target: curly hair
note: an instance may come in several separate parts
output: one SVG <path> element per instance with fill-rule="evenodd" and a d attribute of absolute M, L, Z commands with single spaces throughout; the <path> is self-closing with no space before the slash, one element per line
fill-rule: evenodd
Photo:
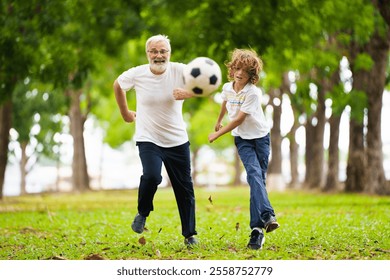
<path fill-rule="evenodd" d="M 235 69 L 239 68 L 243 68 L 250 76 L 249 81 L 250 83 L 255 84 L 259 81 L 259 75 L 262 70 L 263 66 L 263 62 L 254 50 L 234 49 L 231 56 L 231 60 L 225 64 L 228 70 L 228 78 L 230 81 L 234 79 L 234 75 Z"/>

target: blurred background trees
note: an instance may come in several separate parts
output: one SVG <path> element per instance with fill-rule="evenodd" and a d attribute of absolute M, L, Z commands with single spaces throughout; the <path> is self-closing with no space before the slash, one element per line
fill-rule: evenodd
<path fill-rule="evenodd" d="M 144 47 L 145 41 L 149 36 L 160 33 L 169 35 L 172 45 L 172 60 L 186 63 L 198 56 L 208 56 L 218 61 L 226 78 L 225 62 L 234 48 L 252 48 L 260 54 L 264 61 L 264 71 L 259 85 L 264 93 L 264 108 L 272 124 L 272 152 L 269 173 L 272 178 L 282 178 L 284 147 L 288 147 L 289 171 L 288 186 L 296 188 L 307 188 L 328 191 L 340 190 L 378 194 L 390 194 L 390 189 L 385 177 L 382 137 L 382 99 L 389 82 L 390 0 L 355 0 L 346 2 L 336 0 L 264 1 L 246 0 L 238 1 L 217 0 L 202 1 L 154 0 L 146 2 L 138 0 L 124 1 L 116 0 L 91 2 L 79 0 L 59 1 L 19 1 L 3 0 L 0 5 L 0 197 L 2 197 L 7 164 L 11 159 L 20 165 L 21 186 L 12 186 L 24 193 L 27 175 L 36 163 L 48 161 L 61 165 L 61 148 L 64 133 L 71 135 L 73 145 L 71 183 L 73 191 L 85 191 L 91 188 L 84 138 L 86 121 L 90 120 L 103 131 L 104 142 L 116 149 L 131 140 L 135 125 L 126 125 L 119 115 L 112 92 L 112 83 L 119 74 L 132 66 L 147 63 Z M 240 184 L 241 167 L 234 151 L 232 138 L 225 137 L 209 146 L 206 137 L 213 129 L 219 111 L 218 94 L 212 97 L 187 100 L 184 107 L 192 149 L 195 183 L 198 171 L 210 174 L 209 166 L 197 162 L 203 149 L 213 149 L 219 160 L 224 162 L 232 184 Z M 349 117 L 349 146 L 346 158 L 346 180 L 340 183 L 340 161 L 343 156 L 339 149 L 341 117 L 344 113 Z M 135 104 L 134 94 L 128 93 L 130 107 Z M 300 142 L 297 134 L 304 130 L 304 142 Z M 303 179 L 299 178 L 301 165 L 305 166 Z M 290 116 L 286 118 L 286 106 L 290 108 Z M 304 146 L 303 160 L 298 151 Z M 282 130 L 288 121 L 288 131 Z"/>

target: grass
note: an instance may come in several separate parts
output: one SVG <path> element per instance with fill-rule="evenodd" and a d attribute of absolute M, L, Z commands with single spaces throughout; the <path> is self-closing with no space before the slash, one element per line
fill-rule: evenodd
<path fill-rule="evenodd" d="M 147 231 L 140 235 L 132 232 L 130 225 L 136 212 L 137 190 L 107 191 L 93 192 L 81 194 L 48 194 L 19 197 L 6 197 L 0 204 L 0 260 L 10 260 L 68 259 L 72 260 L 91 259 L 130 259 L 147 260 L 152 259 L 241 260 L 263 259 L 268 260 L 390 260 L 390 197 L 369 196 L 360 194 L 326 194 L 290 191 L 280 193 L 271 191 L 270 198 L 281 227 L 274 232 L 267 234 L 264 247 L 261 251 L 250 250 L 246 248 L 250 232 L 249 225 L 249 191 L 247 187 L 213 189 L 196 188 L 197 210 L 197 228 L 200 245 L 190 250 L 184 245 L 178 213 L 172 190 L 168 188 L 159 189 L 155 197 L 155 210 L 147 220 Z"/>

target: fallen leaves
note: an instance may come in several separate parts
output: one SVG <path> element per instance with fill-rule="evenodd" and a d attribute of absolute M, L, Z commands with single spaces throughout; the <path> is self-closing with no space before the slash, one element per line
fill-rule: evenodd
<path fill-rule="evenodd" d="M 47 260 L 67 260 L 67 259 L 61 256 L 53 256 L 46 259 Z"/>
<path fill-rule="evenodd" d="M 138 244 L 145 245 L 146 243 L 146 239 L 142 236 L 143 237 L 139 238 L 138 242 L 140 243 Z"/>
<path fill-rule="evenodd" d="M 92 254 L 88 255 L 86 258 L 85 256 L 85 260 L 104 260 L 106 259 L 102 256 L 98 254 Z"/>

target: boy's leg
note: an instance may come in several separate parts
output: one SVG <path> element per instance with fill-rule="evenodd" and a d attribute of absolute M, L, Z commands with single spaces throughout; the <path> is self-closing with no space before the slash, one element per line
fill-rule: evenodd
<path fill-rule="evenodd" d="M 268 195 L 266 191 L 266 179 L 268 167 L 270 147 L 270 138 L 269 134 L 264 137 L 255 140 L 256 146 L 255 150 L 259 161 L 263 179 L 263 183 L 264 189 L 268 199 Z M 267 233 L 271 232 L 279 227 L 275 217 L 274 210 L 262 213 L 262 219 L 264 223 L 264 227 Z M 268 205 L 272 208 L 271 204 Z"/>
<path fill-rule="evenodd" d="M 239 155 L 247 172 L 247 180 L 250 187 L 250 227 L 253 228 L 257 227 L 264 228 L 265 226 L 265 222 L 264 217 L 268 215 L 274 216 L 274 211 L 270 203 L 266 189 L 265 183 L 266 179 L 266 174 L 268 166 L 269 148 L 266 141 L 261 145 L 254 140 L 245 140 L 235 136 L 235 143 L 237 147 Z"/>

